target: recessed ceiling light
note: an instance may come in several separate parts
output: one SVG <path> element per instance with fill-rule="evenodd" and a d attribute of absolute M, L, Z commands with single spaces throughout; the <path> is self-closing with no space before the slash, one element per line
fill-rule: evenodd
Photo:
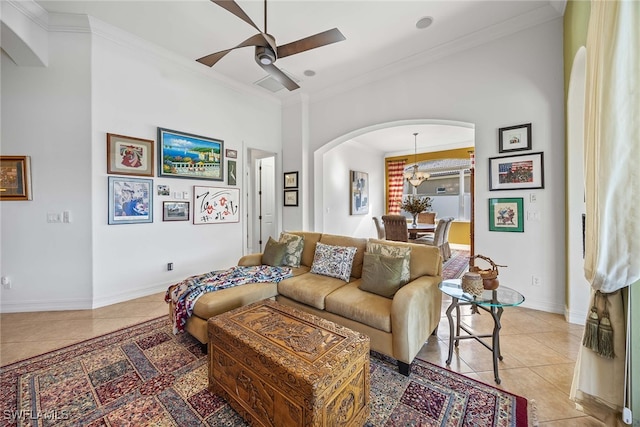
<path fill-rule="evenodd" d="M 416 23 L 416 28 L 420 29 L 424 29 L 430 26 L 433 22 L 433 18 L 429 16 L 419 19 Z"/>
<path fill-rule="evenodd" d="M 306 70 L 302 73 L 306 76 L 309 77 L 315 76 L 316 74 L 316 72 L 312 70 Z"/>

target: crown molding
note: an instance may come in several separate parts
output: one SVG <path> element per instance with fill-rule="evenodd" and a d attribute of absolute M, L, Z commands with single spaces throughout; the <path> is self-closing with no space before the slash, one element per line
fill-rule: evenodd
<path fill-rule="evenodd" d="M 48 30 L 49 22 L 49 16 L 48 12 L 33 0 L 2 0 L 2 7 L 8 6 L 12 7 L 21 13 L 26 17 L 37 25 L 46 30 Z"/>
<path fill-rule="evenodd" d="M 556 5 L 564 1 L 553 1 L 531 11 L 451 41 L 420 52 L 410 57 L 383 66 L 374 71 L 355 77 L 332 86 L 309 93 L 311 103 L 325 100 L 343 93 L 420 67 L 437 61 L 449 56 L 471 49 L 562 17 Z M 283 99 L 282 104 L 286 106 L 295 104 L 300 100 L 296 97 L 290 96 Z"/>

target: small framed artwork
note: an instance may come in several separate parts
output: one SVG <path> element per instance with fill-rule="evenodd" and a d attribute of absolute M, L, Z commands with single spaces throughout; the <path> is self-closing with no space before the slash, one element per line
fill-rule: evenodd
<path fill-rule="evenodd" d="M 236 161 L 232 160 L 228 160 L 227 163 L 227 184 L 231 186 L 235 186 L 237 182 L 237 165 Z"/>
<path fill-rule="evenodd" d="M 226 157 L 232 159 L 236 159 L 237 157 L 237 150 L 231 149 L 226 149 L 225 152 Z"/>
<path fill-rule="evenodd" d="M 298 186 L 298 173 L 297 171 L 295 172 L 290 172 L 284 173 L 284 187 L 285 189 L 290 188 L 297 188 Z"/>
<path fill-rule="evenodd" d="M 221 188 L 201 186 L 194 186 L 194 206 L 193 223 L 197 225 L 205 224 L 228 223 L 239 222 L 240 218 L 240 211 L 239 207 L 240 197 L 240 192 L 238 188 Z"/>
<path fill-rule="evenodd" d="M 154 176 L 154 171 L 153 165 L 154 159 L 154 141 L 115 134 L 107 133 L 107 174 L 131 175 L 144 176 Z"/>
<path fill-rule="evenodd" d="M 169 196 L 170 194 L 170 187 L 167 185 L 157 185 L 157 195 L 162 196 Z"/>
<path fill-rule="evenodd" d="M 352 171 L 350 172 L 351 186 L 351 215 L 361 215 L 369 213 L 368 185 L 369 187 L 368 178 L 368 173 L 362 172 Z"/>
<path fill-rule="evenodd" d="M 149 223 L 153 223 L 153 179 L 147 179 L 118 177 L 110 176 L 108 179 L 108 225 L 120 224 Z"/>
<path fill-rule="evenodd" d="M 285 190 L 284 193 L 284 206 L 298 206 L 298 190 Z"/>
<path fill-rule="evenodd" d="M 31 183 L 30 156 L 3 156 L 0 156 L 0 201 L 25 201 L 32 200 Z"/>
<path fill-rule="evenodd" d="M 520 232 L 524 232 L 524 223 L 523 198 L 491 198 L 489 201 L 489 231 Z"/>
<path fill-rule="evenodd" d="M 189 202 L 165 201 L 163 204 L 163 221 L 189 221 Z"/>
<path fill-rule="evenodd" d="M 489 187 L 490 191 L 499 190 L 527 189 L 535 189 L 544 188 L 544 169 L 543 152 L 537 153 L 523 154 L 501 157 L 489 158 Z"/>
<path fill-rule="evenodd" d="M 532 149 L 531 130 L 531 123 L 502 128 L 499 129 L 499 153 L 515 151 L 528 150 Z"/>
<path fill-rule="evenodd" d="M 162 128 L 158 128 L 158 139 L 159 153 L 158 157 L 159 169 L 158 176 L 206 180 L 223 181 L 223 141 L 216 139 Z"/>

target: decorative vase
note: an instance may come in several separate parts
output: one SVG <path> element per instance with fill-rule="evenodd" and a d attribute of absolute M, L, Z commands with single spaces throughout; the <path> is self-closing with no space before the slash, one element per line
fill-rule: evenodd
<path fill-rule="evenodd" d="M 480 296 L 484 289 L 483 284 L 483 280 L 479 273 L 467 272 L 462 276 L 461 282 L 462 290 L 465 292 L 475 296 Z"/>
<path fill-rule="evenodd" d="M 417 226 L 417 215 L 419 214 L 412 214 L 413 216 L 413 220 L 412 227 L 416 228 Z"/>
<path fill-rule="evenodd" d="M 484 279 L 483 280 L 483 288 L 487 290 L 494 290 L 498 288 L 499 286 L 499 282 L 498 278 L 486 278 Z"/>

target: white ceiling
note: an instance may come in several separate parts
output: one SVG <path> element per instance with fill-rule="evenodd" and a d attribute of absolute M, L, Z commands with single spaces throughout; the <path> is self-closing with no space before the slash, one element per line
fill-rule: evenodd
<path fill-rule="evenodd" d="M 214 76 L 220 75 L 286 101 L 304 92 L 311 95 L 354 85 L 389 73 L 418 61 L 424 62 L 460 48 L 467 48 L 562 15 L 565 0 L 512 0 L 508 1 L 484 0 L 417 0 L 411 1 L 389 0 L 268 0 L 268 32 L 274 36 L 278 45 L 288 43 L 336 27 L 344 34 L 347 40 L 277 60 L 275 64 L 299 81 L 300 89 L 290 92 L 284 89 L 274 93 L 253 84 L 268 75 L 254 62 L 254 50 L 250 47 L 234 50 L 207 71 Z M 250 25 L 208 0 L 106 0 L 68 1 L 38 0 L 39 4 L 49 12 L 87 14 L 193 61 L 205 55 L 232 47 L 256 33 Z M 367 144 L 378 144 L 382 151 L 389 152 L 389 139 L 394 141 L 394 151 L 413 150 L 413 132 L 421 132 L 420 140 L 441 140 L 450 133 L 455 141 L 465 137 L 446 129 L 429 126 L 417 128 L 398 129 L 395 135 L 383 132 L 384 138 L 359 137 L 360 142 L 367 139 Z M 260 0 L 237 0 L 238 4 L 262 30 L 264 25 L 264 2 Z M 428 29 L 418 30 L 415 22 L 427 16 L 433 17 L 433 23 Z M 313 70 L 316 74 L 313 78 L 304 75 L 304 70 Z"/>

